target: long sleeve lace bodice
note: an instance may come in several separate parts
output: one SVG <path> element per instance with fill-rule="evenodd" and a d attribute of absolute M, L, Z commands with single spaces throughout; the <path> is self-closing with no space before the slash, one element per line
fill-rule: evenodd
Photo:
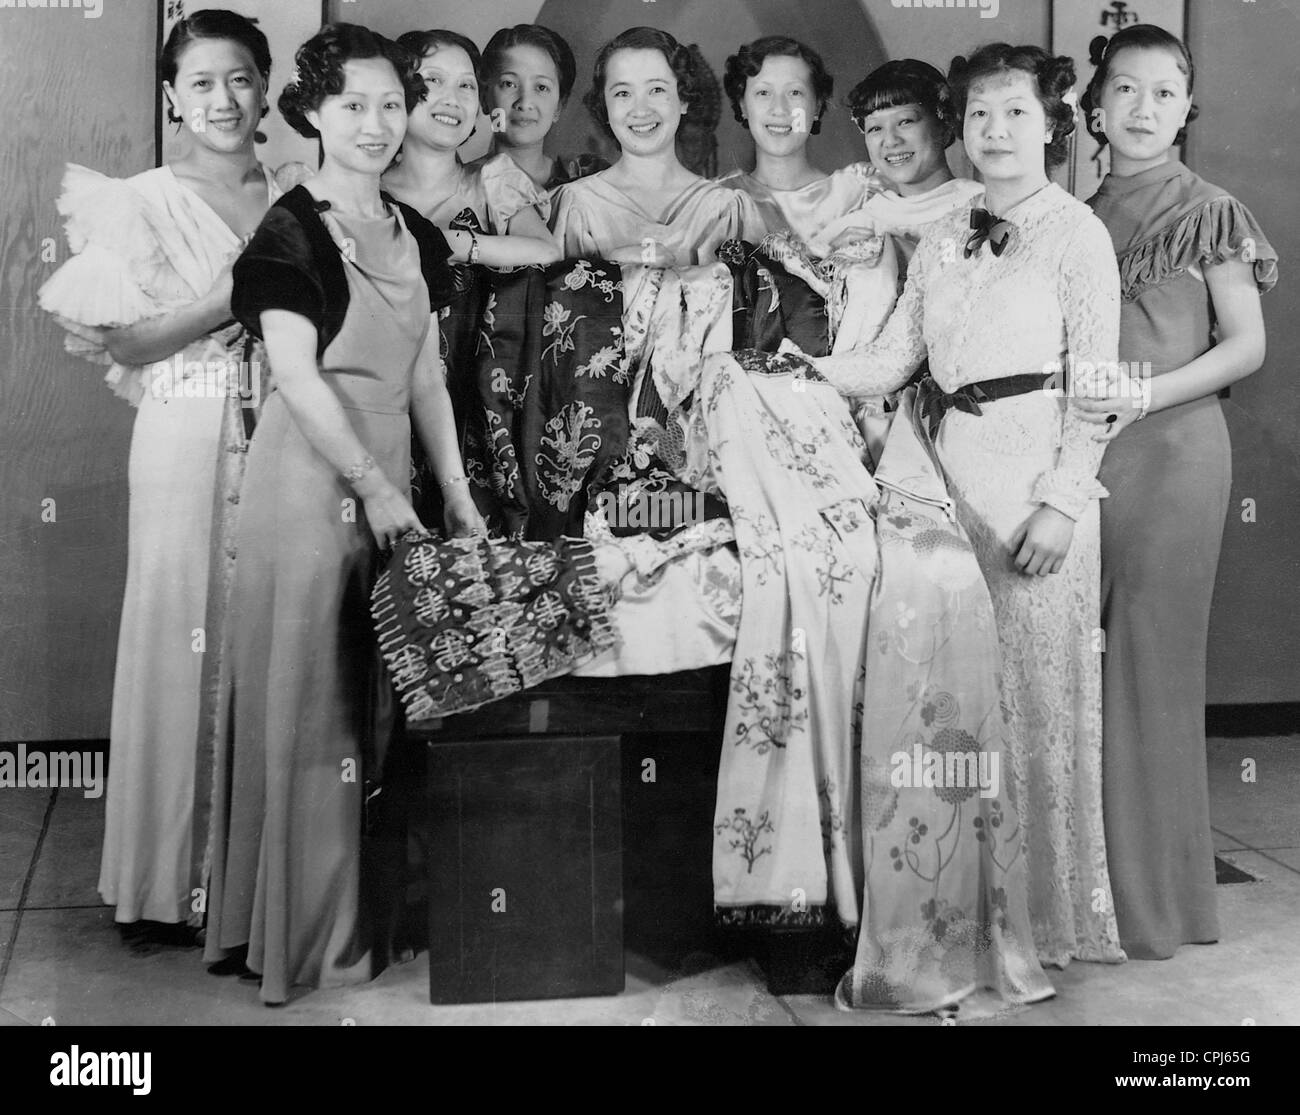
<path fill-rule="evenodd" d="M 995 258 L 987 244 L 967 259 L 963 253 L 970 227 L 967 209 L 936 222 L 919 242 L 902 297 L 878 338 L 862 348 L 813 360 L 819 371 L 846 396 L 879 395 L 900 387 L 927 355 L 934 380 L 948 393 L 970 383 L 1030 373 L 1048 376 L 1057 368 L 1114 367 L 1118 356 L 1119 272 L 1108 233 L 1087 207 L 1053 183 L 1007 212 L 1014 231 L 1003 255 Z M 1104 448 L 1063 396 L 1060 450 L 1055 467 L 1038 477 L 1033 497 L 1077 519 L 1088 499 L 1106 494 L 1095 479 Z"/>

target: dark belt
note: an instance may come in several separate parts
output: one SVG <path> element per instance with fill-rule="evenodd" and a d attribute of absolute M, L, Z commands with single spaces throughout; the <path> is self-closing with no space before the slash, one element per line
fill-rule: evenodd
<path fill-rule="evenodd" d="M 926 375 L 918 384 L 917 409 L 928 430 L 931 440 L 935 438 L 942 418 L 949 410 L 956 409 L 975 416 L 983 415 L 980 404 L 1041 390 L 1049 380 L 1042 374 L 1029 373 L 966 384 L 951 393 L 944 392 L 931 375 Z"/>

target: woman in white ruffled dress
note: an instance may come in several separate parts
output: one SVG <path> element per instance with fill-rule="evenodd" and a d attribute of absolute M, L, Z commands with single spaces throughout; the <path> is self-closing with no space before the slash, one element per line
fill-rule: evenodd
<path fill-rule="evenodd" d="M 226 11 L 200 11 L 175 26 L 164 48 L 161 68 L 170 117 L 189 136 L 189 150 L 174 163 L 121 180 L 70 164 L 58 204 L 74 254 L 40 291 L 40 304 L 68 330 L 67 350 L 108 366 L 108 385 L 139 409 L 133 428 L 129 462 L 128 562 L 113 693 L 106 825 L 98 890 L 120 923 L 144 923 L 150 937 L 184 941 L 203 913 L 202 878 L 211 751 L 209 714 L 217 681 L 220 627 L 234 554 L 231 547 L 246 436 L 243 419 L 257 401 L 257 358 L 230 312 L 231 264 L 279 191 L 254 154 L 255 131 L 266 110 L 270 59 L 266 38 L 250 21 Z"/>

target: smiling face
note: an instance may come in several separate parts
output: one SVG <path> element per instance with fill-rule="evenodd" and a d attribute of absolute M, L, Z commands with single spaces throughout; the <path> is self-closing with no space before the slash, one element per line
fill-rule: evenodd
<path fill-rule="evenodd" d="M 1180 71 L 1176 56 L 1167 50 L 1130 47 L 1119 50 L 1111 61 L 1107 80 L 1101 91 L 1099 106 L 1103 113 L 1101 121 L 1113 154 L 1132 163 L 1149 166 L 1167 161 L 1179 130 L 1186 122 L 1191 105 L 1186 76 Z"/>
<path fill-rule="evenodd" d="M 676 78 L 665 56 L 656 49 L 616 50 L 607 61 L 605 79 L 604 96 L 610 127 L 624 153 L 646 156 L 672 150 L 678 127 L 687 107 L 679 98 Z"/>
<path fill-rule="evenodd" d="M 317 109 L 305 114 L 307 119 L 320 133 L 325 159 L 353 172 L 378 176 L 389 164 L 405 136 L 407 121 L 405 94 L 401 80 L 391 63 L 384 58 L 353 59 L 344 64 L 344 89 L 342 93 L 325 97 Z"/>
<path fill-rule="evenodd" d="M 234 151 L 251 143 L 265 103 L 265 85 L 250 53 L 240 44 L 230 40 L 200 39 L 186 48 L 179 59 L 175 83 L 164 83 L 164 89 L 174 109 L 197 143 L 219 151 Z"/>
<path fill-rule="evenodd" d="M 773 55 L 765 58 L 758 73 L 747 80 L 742 101 L 743 111 L 756 146 L 766 154 L 778 157 L 795 153 L 806 144 L 817 113 L 817 106 L 810 69 L 801 58 Z"/>
<path fill-rule="evenodd" d="M 518 45 L 505 50 L 500 71 L 493 77 L 487 90 L 487 101 L 493 121 L 493 129 L 507 147 L 524 147 L 541 142 L 559 117 L 561 106 L 559 76 L 552 58 L 545 51 L 529 45 Z"/>
<path fill-rule="evenodd" d="M 1037 95 L 1033 76 L 1019 69 L 985 76 L 973 83 L 968 91 L 963 136 L 969 158 L 987 181 L 996 180 L 1012 181 L 1045 175 L 1046 144 L 1051 141 L 1052 131 Z"/>
<path fill-rule="evenodd" d="M 904 196 L 922 192 L 930 181 L 947 168 L 945 153 L 949 132 L 934 114 L 914 103 L 872 111 L 863 121 L 863 131 L 868 157 L 872 165 L 891 187 Z"/>
<path fill-rule="evenodd" d="M 418 70 L 427 90 L 426 98 L 410 113 L 409 132 L 412 137 L 430 146 L 441 149 L 454 150 L 467 141 L 475 127 L 479 109 L 478 81 L 471 60 L 462 48 L 452 45 L 442 45 L 425 55 Z"/>

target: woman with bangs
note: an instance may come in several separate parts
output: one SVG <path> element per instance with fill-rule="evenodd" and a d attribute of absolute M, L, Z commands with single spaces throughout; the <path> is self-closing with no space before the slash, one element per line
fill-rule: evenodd
<path fill-rule="evenodd" d="M 474 133 L 480 107 L 479 74 L 482 62 L 477 47 L 468 38 L 446 29 L 406 32 L 396 41 L 415 56 L 427 94 L 412 109 L 399 160 L 384 174 L 383 187 L 447 232 L 449 243 L 472 264 L 503 267 L 550 263 L 561 257 L 545 225 L 550 211 L 547 195 L 505 154 L 468 166 L 461 162 L 456 152 Z"/>
<path fill-rule="evenodd" d="M 473 166 L 481 166 L 497 155 L 508 154 L 540 190 L 551 191 L 565 183 L 608 168 L 608 162 L 590 152 L 568 157 L 547 155 L 545 141 L 566 108 L 576 79 L 576 66 L 572 50 L 564 38 L 548 28 L 534 23 L 499 29 L 489 41 L 482 55 L 483 88 L 482 97 L 483 109 L 492 120 L 492 145 L 490 154 Z"/>
<path fill-rule="evenodd" d="M 840 248 L 870 230 L 891 235 L 897 248 L 900 278 L 904 276 L 917 242 L 927 226 L 957 210 L 967 207 L 983 189 L 978 183 L 952 175 L 945 153 L 957 138 L 959 127 L 947 81 L 935 67 L 913 58 L 887 62 L 870 74 L 849 93 L 848 106 L 855 124 L 864 137 L 869 164 L 880 184 L 857 214 L 848 215 L 823 231 L 822 240 L 828 249 Z"/>
<path fill-rule="evenodd" d="M 689 50 L 664 31 L 641 26 L 624 32 L 603 46 L 595 62 L 592 87 L 584 101 L 593 118 L 619 143 L 621 155 L 611 168 L 560 187 L 556 194 L 553 230 L 566 258 L 593 256 L 619 263 L 681 268 L 715 261 L 718 249 L 727 239 L 762 239 L 763 222 L 748 195 L 692 173 L 679 160 L 675 144 L 678 129 L 696 93 L 697 81 Z"/>

